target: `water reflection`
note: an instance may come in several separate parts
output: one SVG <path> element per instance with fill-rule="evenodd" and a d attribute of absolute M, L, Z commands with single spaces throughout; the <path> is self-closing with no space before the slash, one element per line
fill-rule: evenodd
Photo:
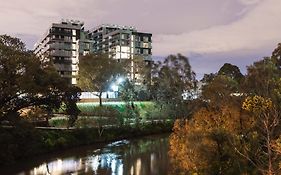
<path fill-rule="evenodd" d="M 167 174 L 168 169 L 168 157 L 167 153 L 168 149 L 168 135 L 162 135 L 160 136 L 153 136 L 132 140 L 123 140 L 109 144 L 100 149 L 90 149 L 86 150 L 76 151 L 74 155 L 60 158 L 43 163 L 32 168 L 24 168 L 24 170 L 15 174 L 26 175 L 48 175 L 46 174 L 54 175 L 71 174 L 75 175 L 82 174 L 107 175 L 159 175 L 159 174 L 163 175 Z M 26 165 L 26 167 L 30 167 L 30 165 Z"/>

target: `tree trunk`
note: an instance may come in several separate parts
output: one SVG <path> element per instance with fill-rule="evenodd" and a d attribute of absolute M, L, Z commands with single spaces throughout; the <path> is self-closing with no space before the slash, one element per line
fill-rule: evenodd
<path fill-rule="evenodd" d="M 271 175 L 273 175 L 272 159 L 272 154 L 270 140 L 271 142 L 270 134 L 268 128 L 267 129 L 267 145 L 268 159 L 268 173 L 266 174 Z"/>
<path fill-rule="evenodd" d="M 102 106 L 102 92 L 100 92 L 98 98 L 99 96 L 99 105 Z"/>

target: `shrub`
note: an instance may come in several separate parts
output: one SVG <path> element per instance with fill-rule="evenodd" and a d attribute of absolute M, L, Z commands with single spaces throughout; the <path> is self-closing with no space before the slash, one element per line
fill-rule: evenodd
<path fill-rule="evenodd" d="M 80 116 L 77 121 L 76 121 L 74 126 L 77 128 L 89 128 L 96 127 L 97 125 L 97 124 L 94 117 L 90 117 Z"/>
<path fill-rule="evenodd" d="M 68 118 L 64 117 L 61 117 L 57 118 L 53 118 L 49 120 L 49 125 L 53 127 L 62 128 L 66 128 L 68 125 Z"/>
<path fill-rule="evenodd" d="M 98 106 L 94 107 L 93 111 L 93 115 L 96 116 L 109 117 L 114 118 L 118 117 L 119 113 L 119 111 L 113 107 L 111 106 Z"/>

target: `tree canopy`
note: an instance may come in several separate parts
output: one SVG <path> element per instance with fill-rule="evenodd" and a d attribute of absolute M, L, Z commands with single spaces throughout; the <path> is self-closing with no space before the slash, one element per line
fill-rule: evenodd
<path fill-rule="evenodd" d="M 81 57 L 79 61 L 79 77 L 78 84 L 80 88 L 84 91 L 94 92 L 96 96 L 98 96 L 100 100 L 100 105 L 102 105 L 102 101 L 101 97 L 103 92 L 106 92 L 110 90 L 112 84 L 115 83 L 118 77 L 126 76 L 126 71 L 122 65 L 118 62 L 107 55 L 105 54 L 88 54 L 88 55 Z"/>
<path fill-rule="evenodd" d="M 183 107 L 185 101 L 182 94 L 187 94 L 188 98 L 192 98 L 192 92 L 194 92 L 196 85 L 195 73 L 193 72 L 189 63 L 188 58 L 180 54 L 176 55 L 171 55 L 166 58 L 163 63 L 159 62 L 154 64 L 152 72 L 152 80 L 153 84 L 151 88 L 151 92 L 153 100 L 154 100 L 163 108 L 167 108 L 172 106 L 174 111 L 182 111 L 178 109 Z M 183 115 L 183 110 L 180 114 L 174 114 L 177 115 Z M 176 116 L 179 117 L 181 116 Z"/>
<path fill-rule="evenodd" d="M 203 80 L 202 94 L 201 99 L 204 103 L 201 107 L 196 109 L 191 119 L 187 120 L 179 120 L 175 123 L 173 133 L 170 138 L 170 153 L 172 163 L 177 169 L 180 172 L 191 174 L 195 173 L 200 174 L 265 174 L 267 175 L 280 174 L 281 150 L 280 108 L 281 96 L 281 76 L 279 62 L 281 56 L 280 43 L 273 53 L 271 57 L 267 57 L 248 66 L 247 74 L 243 76 L 237 67 L 227 63 L 215 74 L 206 75 Z"/>
<path fill-rule="evenodd" d="M 42 106 L 50 108 L 50 109 L 59 108 L 66 94 L 64 93 L 68 90 L 69 86 L 65 80 L 59 76 L 52 63 L 45 60 L 41 60 L 31 52 L 26 50 L 24 44 L 18 39 L 5 35 L 1 35 L 0 38 L 0 116 L 1 120 L 5 120 L 14 121 L 18 119 L 18 110 L 33 106 Z"/>

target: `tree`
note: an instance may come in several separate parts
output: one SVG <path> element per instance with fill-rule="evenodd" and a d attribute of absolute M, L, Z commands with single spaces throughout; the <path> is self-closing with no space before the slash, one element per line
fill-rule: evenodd
<path fill-rule="evenodd" d="M 150 61 L 146 61 L 143 57 L 139 56 L 135 56 L 133 57 L 135 58 L 131 59 L 122 60 L 122 64 L 123 64 L 128 74 L 131 74 L 131 77 L 127 79 L 124 83 L 120 84 L 120 93 L 123 100 L 127 101 L 128 97 L 131 96 L 130 98 L 134 100 L 134 101 L 137 100 L 141 101 L 150 100 L 150 96 L 151 76 L 151 66 L 152 62 Z M 129 92 L 133 90 L 134 91 L 134 95 L 132 97 L 132 93 Z M 132 64 L 133 66 L 133 73 L 132 70 Z M 131 90 L 127 90 L 128 87 Z"/>
<path fill-rule="evenodd" d="M 145 61 L 143 57 L 139 56 L 135 56 L 132 60 L 127 60 L 127 67 L 131 68 L 131 64 L 133 64 L 134 68 L 134 77 L 135 79 L 133 80 L 134 84 L 136 84 L 140 86 L 150 86 L 151 84 L 151 66 L 152 66 L 150 61 Z"/>
<path fill-rule="evenodd" d="M 273 174 L 280 174 L 280 163 L 281 159 L 280 144 L 278 144 L 280 140 L 281 133 L 280 124 L 280 114 L 281 110 L 280 106 L 281 98 L 281 83 L 280 60 L 281 56 L 280 47 L 279 43 L 278 46 L 273 52 L 271 57 L 265 57 L 263 60 L 255 62 L 254 64 L 248 67 L 248 72 L 245 78 L 244 86 L 244 90 L 248 96 L 244 101 L 242 106 L 244 110 L 249 112 L 249 114 L 255 118 L 255 126 L 254 130 L 257 140 L 258 138 L 257 149 L 255 150 L 249 150 L 243 152 L 246 154 L 240 154 L 251 161 L 261 173 L 270 175 Z M 255 155 L 255 157 L 250 157 L 247 155 Z"/>
<path fill-rule="evenodd" d="M 51 62 L 37 58 L 34 54 L 26 50 L 24 44 L 19 39 L 4 35 L 0 35 L 0 40 L 0 120 L 7 120 L 11 122 L 16 122 L 18 119 L 18 111 L 21 109 L 34 106 L 50 108 L 50 109 L 59 108 L 65 94 L 65 90 L 68 85 L 64 79 L 60 77 Z"/>
<path fill-rule="evenodd" d="M 242 73 L 241 73 L 239 68 L 236 66 L 229 63 L 225 63 L 220 69 L 218 72 L 218 75 L 224 75 L 238 82 L 240 82 L 244 77 Z"/>
<path fill-rule="evenodd" d="M 81 89 L 77 87 L 74 86 L 67 89 L 66 92 L 65 96 L 63 100 L 65 104 L 65 111 L 69 116 L 68 123 L 68 127 L 73 127 L 74 124 L 77 119 L 80 112 L 81 112 L 77 106 L 76 102 L 77 103 L 80 99 L 79 98 L 81 94 Z"/>
<path fill-rule="evenodd" d="M 172 165 L 174 165 L 178 171 L 183 172 L 186 174 L 215 174 L 213 175 L 222 174 L 238 174 L 249 173 L 251 168 L 247 164 L 235 151 L 232 146 L 232 138 L 239 138 L 241 130 L 239 118 L 240 118 L 240 108 L 226 105 L 224 105 L 219 108 L 214 108 L 210 106 L 204 107 L 198 110 L 194 115 L 192 119 L 183 121 L 177 120 L 174 125 L 173 132 L 170 138 L 170 149 L 169 154 L 171 158 Z M 247 121 L 247 118 L 244 118 L 243 127 L 250 125 L 251 121 Z"/>
<path fill-rule="evenodd" d="M 174 131 L 170 139 L 172 163 L 175 164 L 186 173 L 196 173 L 211 174 L 210 172 L 217 174 L 265 174 L 267 175 L 280 174 L 281 150 L 280 108 L 281 96 L 281 81 L 280 68 L 277 61 L 280 57 L 279 52 L 275 50 L 274 56 L 259 61 L 248 67 L 248 71 L 244 78 L 235 78 L 232 71 L 226 70 L 223 67 L 217 74 L 207 77 L 204 85 L 202 89 L 202 100 L 206 103 L 198 109 L 190 120 L 180 121 L 176 122 L 174 126 Z M 226 65 L 227 69 L 236 68 L 232 66 Z"/>
<path fill-rule="evenodd" d="M 273 90 L 274 88 L 275 90 L 278 85 L 279 80 L 281 76 L 281 73 L 273 58 L 267 57 L 263 59 L 263 60 L 255 62 L 252 66 L 248 66 L 248 72 L 246 76 L 245 75 L 245 80 L 244 87 L 245 93 L 253 95 L 258 95 L 264 97 L 268 97 L 272 99 L 272 100 L 276 99 L 276 97 Z"/>
<path fill-rule="evenodd" d="M 239 153 L 244 156 L 248 159 L 264 174 L 271 175 L 276 174 L 280 174 L 279 162 L 281 161 L 281 154 L 275 150 L 273 146 L 275 141 L 277 140 L 281 133 L 279 128 L 280 116 L 276 110 L 276 108 L 270 99 L 259 96 L 255 96 L 251 97 L 247 97 L 243 103 L 243 109 L 250 112 L 255 118 L 255 124 L 256 128 L 255 129 L 256 134 L 259 139 L 259 149 L 254 151 L 256 157 L 248 157 L 249 153 L 243 154 Z"/>
<path fill-rule="evenodd" d="M 218 105 L 225 103 L 230 102 L 231 99 L 233 94 L 238 92 L 239 86 L 238 82 L 224 75 L 217 75 L 213 80 L 206 84 L 202 86 L 202 96 L 203 100 L 207 101 L 213 105 Z"/>
<path fill-rule="evenodd" d="M 222 104 L 236 101 L 239 105 L 240 103 L 241 105 L 243 92 L 241 89 L 241 85 L 244 81 L 244 77 L 237 66 L 229 64 L 230 63 L 225 63 L 220 69 L 217 73 L 205 74 L 202 80 L 201 81 L 203 85 L 202 86 L 201 91 L 202 89 L 201 97 L 203 101 L 207 101 L 211 105 L 215 106 L 219 106 Z M 237 98 L 233 98 L 233 96 L 237 96 Z"/>
<path fill-rule="evenodd" d="M 108 55 L 101 55 L 89 54 L 87 55 L 82 57 L 79 61 L 79 77 L 78 84 L 81 88 L 82 90 L 86 91 L 95 92 L 94 95 L 99 96 L 99 102 L 101 107 L 102 105 L 102 93 L 105 92 L 109 91 L 112 84 L 116 81 L 118 77 L 122 76 L 126 73 L 122 65 L 117 62 L 118 61 L 111 58 L 110 59 Z"/>
<path fill-rule="evenodd" d="M 176 117 L 183 117 L 185 112 L 181 110 L 185 104 L 185 100 L 183 98 L 183 94 L 186 93 L 189 99 L 193 99 L 192 98 L 193 93 L 196 87 L 195 73 L 191 69 L 191 67 L 189 63 L 188 58 L 180 54 L 176 55 L 171 55 L 166 58 L 163 63 L 159 62 L 154 64 L 152 74 L 152 80 L 153 84 L 151 88 L 151 92 L 153 100 L 159 105 L 161 109 L 171 107 L 171 105 L 176 112 L 177 110 Z"/>
<path fill-rule="evenodd" d="M 273 52 L 271 57 L 273 60 L 275 64 L 279 69 L 280 71 L 281 67 L 281 43 L 279 43 Z"/>
<path fill-rule="evenodd" d="M 126 103 L 125 116 L 123 116 L 127 118 L 131 118 L 135 119 L 137 126 L 139 123 L 139 112 L 137 108 L 137 106 L 135 106 L 134 101 L 137 101 L 138 99 L 138 95 L 140 91 L 139 91 L 138 87 L 142 85 L 136 85 L 134 81 L 129 81 L 131 80 L 127 79 L 122 84 L 120 87 L 120 93 L 121 99 L 125 101 Z"/>

